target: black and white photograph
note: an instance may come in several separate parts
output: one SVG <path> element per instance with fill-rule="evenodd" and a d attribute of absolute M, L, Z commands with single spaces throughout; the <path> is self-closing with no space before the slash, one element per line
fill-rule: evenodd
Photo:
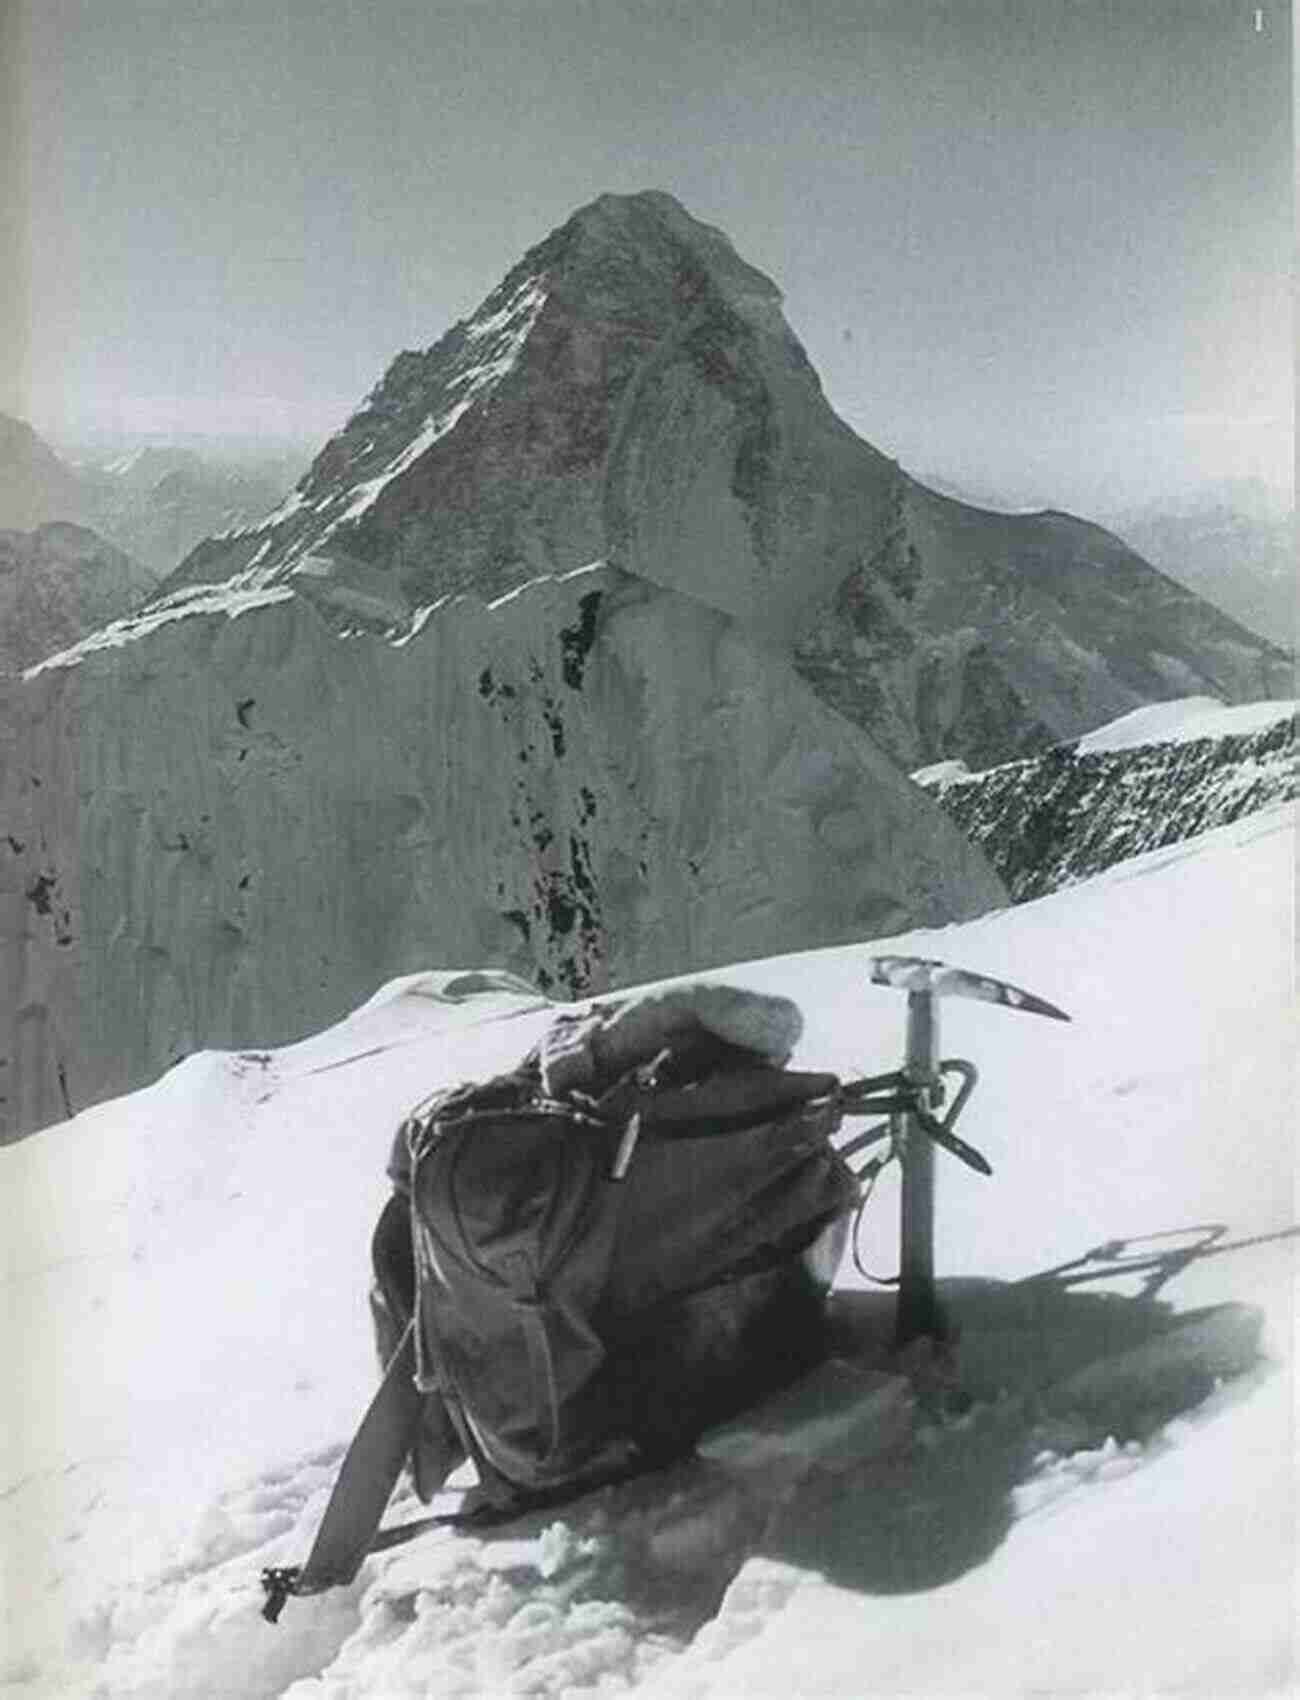
<path fill-rule="evenodd" d="M 1297 1132 L 1294 32 L 1287 0 L 0 0 L 0 1353 L 0 1700 L 1283 1700 L 1300 1690 L 1296 1414 Z"/>

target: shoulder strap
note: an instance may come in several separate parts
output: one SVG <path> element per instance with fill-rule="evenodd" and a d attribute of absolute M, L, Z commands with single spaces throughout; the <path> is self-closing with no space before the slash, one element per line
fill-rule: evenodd
<path fill-rule="evenodd" d="M 276 1623 L 288 1595 L 312 1594 L 352 1581 L 369 1549 L 403 1465 L 414 1441 L 423 1397 L 415 1385 L 414 1321 L 407 1325 L 384 1376 L 347 1451 L 309 1556 L 302 1566 L 263 1570 L 262 1584 L 267 1596 L 262 1615 L 268 1622 Z"/>

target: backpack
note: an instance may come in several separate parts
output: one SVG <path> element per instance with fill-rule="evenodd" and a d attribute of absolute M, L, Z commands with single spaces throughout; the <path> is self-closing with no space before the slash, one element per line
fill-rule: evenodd
<path fill-rule="evenodd" d="M 368 1530 L 355 1507 L 347 1512 L 346 1542 L 328 1534 L 333 1502 L 306 1568 L 290 1573 L 279 1594 L 314 1591 L 355 1574 L 403 1463 L 426 1503 L 465 1458 L 473 1461 L 486 1507 L 516 1513 L 680 1455 L 706 1428 L 802 1373 L 822 1355 L 825 1300 L 860 1189 L 830 1139 L 841 1122 L 837 1077 L 784 1067 L 801 1022 L 793 1004 L 727 987 L 696 986 L 560 1019 L 515 1070 L 494 1079 L 441 1091 L 415 1108 L 400 1125 L 389 1165 L 394 1188 L 373 1235 L 371 1309 L 385 1379 L 366 1419 L 382 1436 L 362 1485 L 344 1489 L 351 1452 L 334 1498 L 367 1498 Z"/>

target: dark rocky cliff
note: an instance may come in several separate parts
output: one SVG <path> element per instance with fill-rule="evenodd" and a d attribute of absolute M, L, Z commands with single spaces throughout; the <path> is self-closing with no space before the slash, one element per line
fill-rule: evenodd
<path fill-rule="evenodd" d="M 1003 879 L 1014 901 L 1025 901 L 1086 879 L 1134 855 L 1172 845 L 1261 809 L 1294 799 L 1300 793 L 1294 719 L 1281 718 L 1264 730 L 1090 753 L 1066 744 L 1035 759 L 1006 764 L 984 773 L 921 780 L 952 820 L 983 851 Z"/>

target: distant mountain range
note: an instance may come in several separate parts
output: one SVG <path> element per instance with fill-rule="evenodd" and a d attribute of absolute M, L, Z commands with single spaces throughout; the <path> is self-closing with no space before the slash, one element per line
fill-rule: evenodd
<path fill-rule="evenodd" d="M 1289 646 L 1297 641 L 1297 540 L 1294 514 L 1238 500 L 1229 495 L 1206 498 L 1177 510 L 1143 509 L 1109 517 L 1107 525 L 1160 569 L 1235 618 L 1252 631 Z"/>
<path fill-rule="evenodd" d="M 23 421 L 0 414 L 0 529 L 29 532 L 46 523 L 65 522 L 93 529 L 156 576 L 172 571 L 200 539 L 222 529 L 254 522 L 276 505 L 290 480 L 273 450 L 265 466 L 224 464 L 185 446 L 147 445 L 127 454 L 69 463 Z"/>
<path fill-rule="evenodd" d="M 158 576 L 84 526 L 54 521 L 30 531 L 0 530 L 0 674 L 17 674 L 50 654 L 82 639 L 87 633 L 136 609 L 159 584 Z"/>
<path fill-rule="evenodd" d="M 1259 636 L 1293 648 L 1297 639 L 1297 539 L 1294 507 L 1253 479 L 1213 479 L 1197 490 L 1159 502 L 1098 513 L 1091 517 L 1165 574 L 1202 597 Z M 972 506 L 1007 514 L 1043 512 L 1050 504 L 1034 503 L 1000 492 L 977 491 L 929 470 L 917 475 L 920 484 Z"/>
<path fill-rule="evenodd" d="M 26 532 L 48 522 L 88 523 L 94 506 L 91 487 L 26 423 L 0 412 L 0 529 Z"/>

